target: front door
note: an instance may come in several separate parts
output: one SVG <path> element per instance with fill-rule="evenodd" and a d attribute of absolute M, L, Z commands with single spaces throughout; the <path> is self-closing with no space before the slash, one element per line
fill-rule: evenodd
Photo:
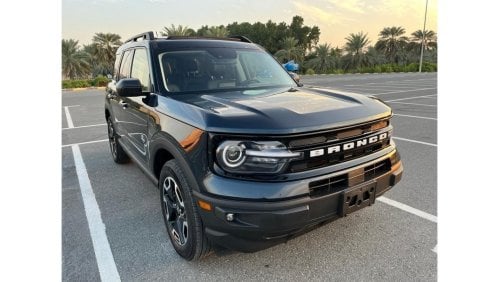
<path fill-rule="evenodd" d="M 147 129 L 150 107 L 143 101 L 144 97 L 125 97 L 122 106 L 125 107 L 123 111 L 123 119 L 121 123 L 127 136 L 128 143 L 129 143 L 137 158 L 147 165 L 149 158 L 149 138 Z M 133 54 L 130 77 L 140 79 L 144 92 L 150 93 L 150 72 L 147 52 L 145 48 L 136 48 Z"/>

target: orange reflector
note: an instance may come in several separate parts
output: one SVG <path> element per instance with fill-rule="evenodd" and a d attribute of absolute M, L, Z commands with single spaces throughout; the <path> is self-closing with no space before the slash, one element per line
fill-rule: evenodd
<path fill-rule="evenodd" d="M 198 203 L 200 207 L 201 208 L 207 211 L 211 211 L 212 210 L 212 206 L 208 203 L 204 201 L 200 200 L 198 200 Z"/>
<path fill-rule="evenodd" d="M 375 131 L 379 129 L 384 128 L 388 126 L 388 121 L 383 121 L 379 122 L 375 124 L 371 125 L 370 131 Z"/>

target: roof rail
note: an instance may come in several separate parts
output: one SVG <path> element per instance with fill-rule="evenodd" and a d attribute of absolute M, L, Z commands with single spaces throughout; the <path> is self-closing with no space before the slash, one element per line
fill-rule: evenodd
<path fill-rule="evenodd" d="M 251 40 L 244 36 L 238 35 L 231 35 L 227 37 L 230 38 L 238 39 L 242 42 L 253 43 Z"/>
<path fill-rule="evenodd" d="M 139 39 L 147 40 L 151 40 L 155 39 L 154 33 L 151 31 L 147 31 L 149 32 L 145 32 L 132 37 L 125 41 L 125 43 L 129 42 L 136 41 Z"/>

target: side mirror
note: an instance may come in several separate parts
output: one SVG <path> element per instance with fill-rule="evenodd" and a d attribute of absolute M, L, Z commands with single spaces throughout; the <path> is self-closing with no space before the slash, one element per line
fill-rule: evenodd
<path fill-rule="evenodd" d="M 122 78 L 116 85 L 116 90 L 118 95 L 124 97 L 131 97 L 146 96 L 147 94 L 142 91 L 142 87 L 141 83 L 139 79 L 133 78 Z"/>

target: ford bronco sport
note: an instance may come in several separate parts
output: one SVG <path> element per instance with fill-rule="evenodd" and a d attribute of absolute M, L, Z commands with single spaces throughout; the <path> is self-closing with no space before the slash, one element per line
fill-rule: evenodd
<path fill-rule="evenodd" d="M 117 50 L 114 76 L 106 91 L 105 108 L 111 154 L 116 164 L 132 159 L 159 188 L 159 200 L 168 236 L 177 253 L 189 261 L 209 254 L 214 244 L 238 251 L 252 252 L 271 246 L 323 224 L 375 203 L 375 198 L 383 194 L 400 181 L 404 169 L 392 138 L 391 109 L 375 97 L 317 88 L 307 88 L 293 80 L 281 65 L 261 47 L 240 36 L 225 38 L 155 37 L 151 31 L 130 38 Z"/>

